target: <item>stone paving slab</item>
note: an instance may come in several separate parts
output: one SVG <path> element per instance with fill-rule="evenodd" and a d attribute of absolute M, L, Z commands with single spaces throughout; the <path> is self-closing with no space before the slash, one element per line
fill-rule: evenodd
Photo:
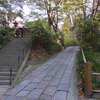
<path fill-rule="evenodd" d="M 54 95 L 56 91 L 57 87 L 53 86 L 47 86 L 47 87 L 44 92 L 44 94 L 45 94 L 49 95 L 54 96 Z"/>
<path fill-rule="evenodd" d="M 63 83 L 59 84 L 59 85 L 57 89 L 59 91 L 68 91 L 69 85 L 70 84 L 61 84 Z"/>
<path fill-rule="evenodd" d="M 53 78 L 49 84 L 50 85 L 54 86 L 58 86 L 60 81 L 60 79 Z"/>
<path fill-rule="evenodd" d="M 52 100 L 52 96 L 47 95 L 43 94 L 40 96 L 40 99 L 47 100 Z"/>
<path fill-rule="evenodd" d="M 67 92 L 63 91 L 60 91 L 56 92 L 56 93 L 53 99 L 51 100 L 66 100 L 67 94 Z"/>
<path fill-rule="evenodd" d="M 50 81 L 41 81 L 36 87 L 36 88 L 40 88 L 45 89 L 49 82 Z"/>
<path fill-rule="evenodd" d="M 16 96 L 26 96 L 31 92 L 29 91 L 23 91 L 19 92 Z"/>
<path fill-rule="evenodd" d="M 30 94 L 26 97 L 34 99 L 38 99 L 41 94 L 43 91 L 43 89 L 35 89 L 31 92 L 30 93 Z"/>
<path fill-rule="evenodd" d="M 35 83 L 31 82 L 30 84 L 26 86 L 23 90 L 30 91 L 34 89 L 37 85 L 39 83 Z"/>
<path fill-rule="evenodd" d="M 14 96 L 10 96 L 3 99 L 4 100 L 45 100 L 43 99 L 33 99 L 25 97 Z"/>
<path fill-rule="evenodd" d="M 40 100 L 67 100 L 67 96 L 70 86 L 70 81 L 71 75 L 75 66 L 75 62 L 77 51 L 75 50 L 79 48 L 79 46 L 71 46 L 66 49 L 53 58 L 48 61 L 44 64 L 35 70 L 29 75 L 25 78 L 23 80 L 20 84 L 11 90 L 6 93 L 7 96 L 8 94 L 8 98 L 14 97 L 18 98 L 23 97 L 29 98 L 29 100 L 35 100 L 33 99 Z M 11 100 L 17 100 L 15 99 L 8 99 Z M 21 99 L 16 99 L 19 100 Z M 6 100 L 8 100 L 7 98 Z M 27 98 L 26 100 L 28 100 Z"/>

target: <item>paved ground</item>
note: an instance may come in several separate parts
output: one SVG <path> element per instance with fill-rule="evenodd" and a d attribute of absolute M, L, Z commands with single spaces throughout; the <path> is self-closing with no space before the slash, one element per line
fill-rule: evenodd
<path fill-rule="evenodd" d="M 35 70 L 30 74 L 26 77 L 25 78 L 21 83 L 11 90 L 8 91 L 1 100 L 78 100 L 78 92 L 76 80 L 75 63 L 76 56 L 78 49 L 79 51 L 79 46 L 70 46 L 55 57 L 51 59 L 41 66 Z"/>

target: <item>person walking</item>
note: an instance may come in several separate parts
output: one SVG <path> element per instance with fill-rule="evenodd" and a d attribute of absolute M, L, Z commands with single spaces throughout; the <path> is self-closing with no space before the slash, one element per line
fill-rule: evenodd
<path fill-rule="evenodd" d="M 23 38 L 24 33 L 25 31 L 24 27 L 22 28 L 21 29 L 21 37 Z"/>
<path fill-rule="evenodd" d="M 19 38 L 19 34 L 20 34 L 19 28 L 17 28 L 16 31 L 16 38 L 18 39 Z"/>

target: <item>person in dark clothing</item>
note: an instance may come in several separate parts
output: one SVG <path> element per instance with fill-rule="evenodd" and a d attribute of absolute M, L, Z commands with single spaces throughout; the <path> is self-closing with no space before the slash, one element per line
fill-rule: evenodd
<path fill-rule="evenodd" d="M 24 33 L 25 31 L 24 27 L 22 28 L 21 29 L 21 37 L 23 38 Z"/>
<path fill-rule="evenodd" d="M 20 34 L 19 28 L 17 28 L 16 31 L 16 38 L 19 38 L 19 34 Z"/>

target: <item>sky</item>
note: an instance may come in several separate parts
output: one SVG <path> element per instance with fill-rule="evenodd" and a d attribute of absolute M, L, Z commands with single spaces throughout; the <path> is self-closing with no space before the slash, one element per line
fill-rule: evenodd
<path fill-rule="evenodd" d="M 30 11 L 31 10 L 27 7 L 29 6 L 24 5 L 23 8 L 24 16 L 25 16 L 29 15 Z M 18 17 L 14 20 L 18 21 L 22 21 L 24 20 L 19 17 Z"/>
<path fill-rule="evenodd" d="M 30 8 L 29 10 L 28 6 L 24 5 L 23 8 L 24 15 L 28 15 L 30 12 Z"/>

